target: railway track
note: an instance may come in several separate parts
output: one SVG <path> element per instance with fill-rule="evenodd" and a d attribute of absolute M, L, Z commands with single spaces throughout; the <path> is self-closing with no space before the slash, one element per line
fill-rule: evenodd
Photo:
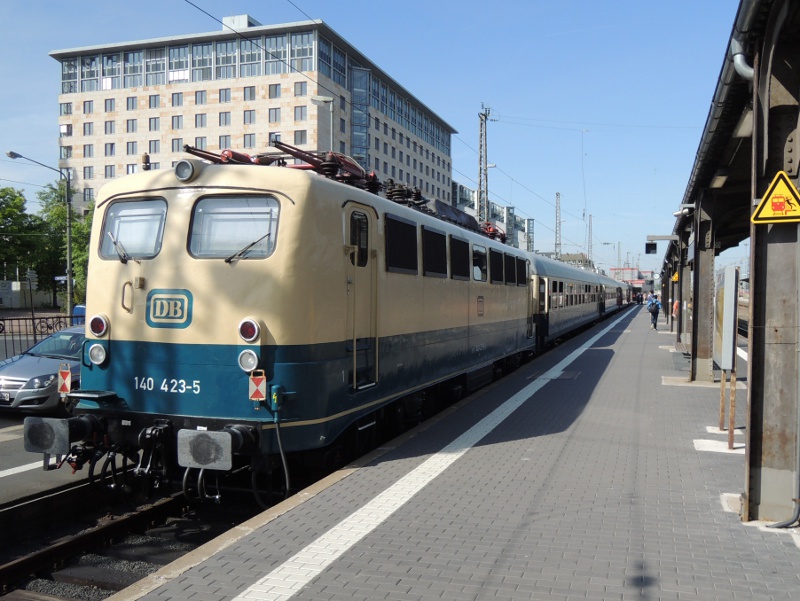
<path fill-rule="evenodd" d="M 191 507 L 181 495 L 174 495 L 141 505 L 122 503 L 85 486 L 80 486 L 0 509 L 0 523 L 4 524 L 3 541 L 25 541 L 15 545 L 4 545 L 0 557 L 0 595 L 10 601 L 48 598 L 93 601 L 103 599 L 127 587 L 253 515 L 257 508 L 250 504 L 244 513 L 239 509 L 206 506 Z M 70 508 L 87 506 L 87 498 L 99 500 L 89 511 L 78 511 Z"/>

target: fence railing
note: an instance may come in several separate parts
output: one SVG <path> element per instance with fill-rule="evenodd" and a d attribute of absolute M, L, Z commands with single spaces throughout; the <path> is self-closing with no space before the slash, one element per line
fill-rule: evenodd
<path fill-rule="evenodd" d="M 28 349 L 42 339 L 71 325 L 83 324 L 85 316 L 72 316 L 60 315 L 58 316 L 34 317 L 0 317 L 0 359 L 5 359 L 19 354 Z"/>

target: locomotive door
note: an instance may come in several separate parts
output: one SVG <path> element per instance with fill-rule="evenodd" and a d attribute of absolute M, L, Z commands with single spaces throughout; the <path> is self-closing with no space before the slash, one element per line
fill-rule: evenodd
<path fill-rule="evenodd" d="M 352 391 L 356 391 L 374 386 L 377 381 L 378 365 L 377 316 L 377 254 L 373 249 L 373 243 L 375 222 L 372 208 L 350 202 L 345 209 L 345 246 L 347 282 L 347 351 L 351 360 L 348 380 Z"/>

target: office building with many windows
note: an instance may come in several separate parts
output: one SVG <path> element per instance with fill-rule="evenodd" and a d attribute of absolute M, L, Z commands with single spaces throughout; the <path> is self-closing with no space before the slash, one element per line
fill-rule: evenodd
<path fill-rule="evenodd" d="M 62 50 L 49 53 L 62 64 L 59 125 L 60 167 L 71 169 L 76 205 L 88 204 L 105 181 L 141 169 L 143 155 L 147 153 L 152 169 L 170 168 L 185 155 L 184 144 L 215 152 L 229 148 L 253 155 L 269 151 L 269 141 L 276 138 L 309 151 L 333 150 L 351 156 L 382 180 L 391 179 L 420 189 L 424 196 L 451 202 L 451 137 L 455 130 L 320 20 L 263 26 L 246 15 L 224 18 L 223 31 Z"/>

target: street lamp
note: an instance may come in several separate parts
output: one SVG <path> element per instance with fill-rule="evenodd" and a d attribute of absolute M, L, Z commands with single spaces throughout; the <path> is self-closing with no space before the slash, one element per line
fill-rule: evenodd
<path fill-rule="evenodd" d="M 310 97 L 312 104 L 319 106 L 328 105 L 330 116 L 330 151 L 333 152 L 333 139 L 334 135 L 333 130 L 333 104 L 334 98 L 329 96 L 315 96 Z"/>
<path fill-rule="evenodd" d="M 66 201 L 67 207 L 66 230 L 67 244 L 66 242 L 67 266 L 66 275 L 67 283 L 67 312 L 68 318 L 71 321 L 73 310 L 73 280 L 72 257 L 71 230 L 72 203 L 71 202 L 71 187 L 70 170 L 66 168 L 66 175 L 64 170 L 55 168 L 24 156 L 13 151 L 7 151 L 7 156 L 12 159 L 24 159 L 30 162 L 59 173 L 60 177 L 66 179 Z"/>

